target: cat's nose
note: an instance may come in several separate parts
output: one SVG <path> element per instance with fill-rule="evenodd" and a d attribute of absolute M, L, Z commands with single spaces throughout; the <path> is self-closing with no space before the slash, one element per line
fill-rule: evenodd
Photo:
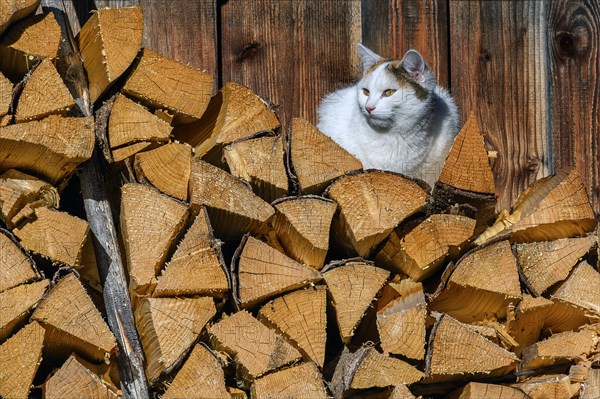
<path fill-rule="evenodd" d="M 365 108 L 368 113 L 370 114 L 374 111 L 376 107 L 374 106 L 366 106 Z"/>

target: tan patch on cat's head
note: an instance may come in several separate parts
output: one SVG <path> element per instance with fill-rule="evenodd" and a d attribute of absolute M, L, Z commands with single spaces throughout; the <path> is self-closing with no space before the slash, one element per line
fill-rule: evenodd
<path fill-rule="evenodd" d="M 389 63 L 386 67 L 386 71 L 390 73 L 401 87 L 411 87 L 415 92 L 416 97 L 423 102 L 427 98 L 429 94 L 428 90 L 423 87 L 413 80 L 409 74 L 404 68 L 399 60 L 396 60 Z"/>

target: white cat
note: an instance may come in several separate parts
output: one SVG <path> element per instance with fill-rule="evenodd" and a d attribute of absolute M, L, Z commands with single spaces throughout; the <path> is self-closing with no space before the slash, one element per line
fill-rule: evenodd
<path fill-rule="evenodd" d="M 328 94 L 323 100 L 319 108 L 319 129 L 362 162 L 365 169 L 373 168 L 398 172 L 424 180 L 432 186 L 438 178 L 449 150 L 458 131 L 458 110 L 448 91 L 437 85 L 435 77 L 419 53 L 410 49 L 401 60 L 386 60 L 359 43 L 358 48 L 363 65 L 363 77 L 354 85 Z"/>

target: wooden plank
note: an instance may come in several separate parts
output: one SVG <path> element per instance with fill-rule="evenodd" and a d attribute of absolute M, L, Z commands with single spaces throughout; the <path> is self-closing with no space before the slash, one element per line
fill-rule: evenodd
<path fill-rule="evenodd" d="M 222 40 L 222 82 L 233 81 L 243 84 L 270 101 L 280 105 L 279 113 L 285 129 L 294 117 L 302 117 L 315 124 L 317 106 L 326 93 L 349 83 L 358 76 L 360 64 L 355 46 L 360 40 L 360 1 L 269 0 L 253 1 L 229 0 L 221 8 Z"/>
<path fill-rule="evenodd" d="M 499 209 L 508 208 L 520 193 L 533 181 L 550 173 L 547 122 L 548 118 L 547 89 L 546 3 L 534 0 L 501 2 L 481 1 L 452 1 L 449 5 L 451 72 L 452 92 L 460 107 L 462 120 L 466 120 L 467 115 L 474 110 L 489 144 L 488 149 L 498 151 L 498 156 L 493 166 L 496 183 Z"/>
<path fill-rule="evenodd" d="M 593 1 L 554 0 L 549 2 L 548 11 L 548 46 L 550 53 L 550 88 L 553 156 L 555 168 L 576 166 L 587 189 L 596 213 L 600 212 L 600 120 L 598 116 L 600 112 L 600 3 Z"/>

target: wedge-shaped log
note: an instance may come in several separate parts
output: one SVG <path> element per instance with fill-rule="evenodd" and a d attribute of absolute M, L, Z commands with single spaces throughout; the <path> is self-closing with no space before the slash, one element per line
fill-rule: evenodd
<path fill-rule="evenodd" d="M 50 116 L 42 120 L 4 127 L 0 128 L 0 169 L 4 170 L 15 168 L 32 173 L 48 181 L 52 184 L 56 184 L 71 174 L 79 164 L 89 159 L 91 156 L 95 141 L 92 119 L 82 118 L 67 118 L 59 116 Z"/>
<path fill-rule="evenodd" d="M 445 289 L 431 301 L 429 308 L 430 311 L 444 312 L 461 321 L 467 323 L 492 318 L 505 318 L 507 306 L 511 303 L 516 304 L 521 298 L 521 292 L 519 278 L 515 259 L 508 240 L 503 240 L 489 245 L 480 247 L 468 253 L 459 261 L 446 284 Z"/>
<path fill-rule="evenodd" d="M 51 357 L 64 358 L 64 355 L 74 352 L 91 360 L 98 361 L 108 361 L 109 356 L 116 350 L 116 343 L 115 338 L 79 280 L 73 273 L 70 273 L 54 285 L 37 307 L 32 315 L 32 319 L 41 323 L 46 329 L 45 347 Z"/>
<path fill-rule="evenodd" d="M 5 33 L 0 44 L 0 70 L 14 82 L 20 81 L 23 77 L 35 64 L 34 60 L 37 58 L 50 58 L 52 59 L 57 57 L 61 36 L 61 29 L 52 13 L 32 16 L 15 24 Z"/>
<path fill-rule="evenodd" d="M 141 48 L 143 32 L 143 16 L 141 6 L 134 7 L 101 9 L 94 12 L 81 29 L 78 35 L 79 48 L 88 79 L 90 100 L 94 102 L 121 76 L 134 60 Z"/>
<path fill-rule="evenodd" d="M 163 372 L 168 372 L 180 362 L 191 347 L 205 326 L 214 316 L 216 311 L 213 299 L 209 297 L 201 297 L 197 298 L 145 298 L 141 299 L 135 311 L 136 323 L 147 360 L 146 374 L 150 384 L 154 383 Z"/>
<path fill-rule="evenodd" d="M 248 184 L 224 171 L 199 159 L 193 159 L 190 183 L 190 201 L 193 209 L 202 206 L 206 206 L 217 237 L 224 240 L 238 238 L 247 232 L 259 232 L 265 224 L 275 213 L 272 206 L 254 194 Z"/>
<path fill-rule="evenodd" d="M 596 238 L 593 234 L 582 238 L 568 238 L 550 241 L 536 243 L 520 244 L 516 244 L 516 253 L 518 262 L 522 275 L 526 281 L 528 286 L 534 294 L 540 295 L 553 285 L 558 282 L 565 280 L 580 258 L 588 252 L 595 243 Z"/>
<path fill-rule="evenodd" d="M 176 143 L 169 143 L 152 150 L 136 154 L 134 160 L 134 166 L 137 177 L 139 181 L 147 181 L 162 192 L 173 197 L 187 202 L 188 196 L 188 189 L 191 172 L 191 166 L 192 150 L 190 146 L 186 144 Z"/>
<path fill-rule="evenodd" d="M 209 102 L 214 80 L 209 74 L 163 56 L 146 48 L 142 50 L 139 60 L 136 63 L 133 71 L 127 80 L 122 90 L 127 94 L 138 99 L 146 105 L 154 109 L 166 109 L 175 115 L 174 123 L 187 123 L 199 119 L 204 113 Z"/>
<path fill-rule="evenodd" d="M 288 152 L 290 159 L 290 165 L 299 186 L 300 191 L 304 194 L 321 194 L 330 183 L 351 171 L 363 169 L 362 163 L 307 121 L 299 118 L 293 118 L 288 137 Z"/>
<path fill-rule="evenodd" d="M 429 381 L 452 380 L 460 380 L 468 376 L 497 376 L 507 374 L 514 370 L 518 362 L 518 358 L 512 353 L 491 342 L 470 327 L 447 315 L 436 313 L 437 321 L 431 333 L 426 358 L 426 373 Z"/>
<path fill-rule="evenodd" d="M 513 206 L 510 212 L 503 212 L 494 224 L 481 234 L 474 242 L 478 245 L 502 234 L 511 234 L 512 239 L 516 242 L 548 241 L 575 236 L 594 231 L 597 223 L 584 186 L 576 169 L 562 169 L 554 175 L 539 180 L 521 194 Z"/>
<path fill-rule="evenodd" d="M 3 230 L 0 230 L 0 292 L 2 292 L 19 285 L 40 278 L 33 262 L 21 249 L 13 239 L 11 234 Z"/>
<path fill-rule="evenodd" d="M 394 272 L 408 275 L 415 281 L 422 281 L 436 272 L 441 268 L 448 257 L 457 258 L 467 245 L 468 240 L 473 236 L 476 222 L 475 220 L 462 216 L 443 214 L 435 214 L 430 216 L 416 227 L 407 232 L 405 228 L 400 227 L 394 230 L 381 250 L 377 253 L 375 260 L 377 264 Z"/>
<path fill-rule="evenodd" d="M 308 285 L 314 282 L 321 280 L 322 276 L 318 271 L 297 262 L 261 241 L 250 236 L 239 245 L 243 248 L 239 253 L 239 257 L 233 261 L 237 263 L 238 295 L 241 307 L 246 308 L 256 305 L 282 293 L 288 292 Z"/>
<path fill-rule="evenodd" d="M 133 101 L 120 93 L 116 98 L 112 107 L 109 119 L 108 134 L 109 144 L 114 153 L 115 149 L 121 147 L 139 142 L 166 142 L 169 138 L 172 129 L 170 125 L 157 116 L 153 114 L 143 106 Z"/>
<path fill-rule="evenodd" d="M 227 391 L 225 384 L 225 377 L 221 362 L 215 354 L 203 344 L 197 344 L 193 349 L 188 358 L 173 380 L 169 385 L 167 390 L 160 398 L 169 399 L 192 398 L 203 399 L 230 399 L 231 395 Z"/>
<path fill-rule="evenodd" d="M 344 343 L 349 344 L 356 328 L 359 324 L 367 309 L 385 283 L 389 275 L 388 271 L 378 268 L 367 262 L 360 260 L 350 260 L 342 262 L 339 266 L 332 264 L 328 265 L 324 270 L 328 270 L 323 274 L 334 308 L 341 337 Z"/>
<path fill-rule="evenodd" d="M 411 384 L 421 379 L 424 375 L 421 371 L 409 364 L 399 359 L 390 357 L 380 353 L 375 349 L 369 346 L 364 346 L 352 353 L 345 347 L 335 370 L 331 384 L 331 387 L 335 398 L 338 399 L 349 397 L 358 390 L 380 387 L 380 388 L 402 384 Z"/>
<path fill-rule="evenodd" d="M 157 190 L 149 186 L 140 184 L 125 184 L 121 190 L 121 205 L 120 222 L 127 263 L 129 267 L 130 281 L 130 290 L 140 295 L 149 294 L 156 284 L 156 277 L 163 266 L 167 256 L 176 239 L 183 228 L 188 215 L 188 208 L 181 203 L 162 194 Z"/>
<path fill-rule="evenodd" d="M 490 384 L 475 382 L 470 382 L 465 386 L 459 389 L 450 397 L 458 399 L 470 399 L 491 398 L 514 399 L 530 399 L 525 393 L 518 389 L 507 386 Z"/>
<path fill-rule="evenodd" d="M 376 323 L 379 334 L 382 350 L 387 353 L 402 355 L 410 359 L 423 360 L 425 355 L 425 340 L 427 309 L 422 284 L 413 282 L 409 278 L 396 283 L 390 283 L 384 287 L 381 297 L 377 304 L 377 314 Z"/>
<path fill-rule="evenodd" d="M 240 311 L 234 314 L 225 317 L 215 324 L 207 328 L 208 337 L 212 348 L 226 353 L 234 360 L 236 367 L 238 382 L 247 386 L 256 378 L 270 371 L 275 370 L 301 359 L 301 354 L 281 336 L 262 324 L 246 311 Z"/>
<path fill-rule="evenodd" d="M 0 293 L 0 343 L 7 338 L 18 328 L 24 324 L 31 311 L 41 299 L 49 284 L 49 280 L 43 280 L 34 283 L 21 285 L 10 289 Z"/>
<path fill-rule="evenodd" d="M 8 114 L 12 101 L 12 97 L 13 85 L 11 81 L 7 78 L 0 71 L 0 119 L 1 119 Z"/>
<path fill-rule="evenodd" d="M 326 399 L 328 396 L 322 376 L 315 364 L 311 363 L 302 363 L 302 364 L 283 370 L 275 372 L 255 380 L 250 387 L 250 393 L 252 398 L 259 399 L 300 398 L 313 399 Z"/>
<path fill-rule="evenodd" d="M 589 369 L 586 381 L 582 384 L 582 388 L 581 392 L 580 399 L 593 399 L 600 396 L 600 369 Z"/>
<path fill-rule="evenodd" d="M 543 367 L 550 366 L 557 363 L 587 358 L 594 351 L 598 338 L 597 334 L 592 330 L 584 330 L 577 332 L 570 331 L 556 334 L 525 349 L 522 353 L 522 361 L 520 367 L 521 370 L 530 370 Z"/>
<path fill-rule="evenodd" d="M 112 156 L 113 162 L 119 162 L 124 160 L 144 150 L 148 150 L 156 147 L 156 143 L 151 142 L 147 142 L 143 141 L 145 142 L 140 142 L 129 145 L 115 149 L 111 150 L 111 154 Z"/>
<path fill-rule="evenodd" d="M 206 210 L 202 207 L 200 212 L 178 246 L 159 279 L 153 296 L 183 296 L 192 295 L 223 296 L 229 291 L 229 284 L 219 243 L 215 241 Z"/>
<path fill-rule="evenodd" d="M 516 355 L 520 357 L 523 350 L 537 342 L 539 339 L 540 333 L 544 324 L 547 312 L 553 304 L 550 300 L 540 297 L 535 298 L 530 295 L 524 295 L 521 301 L 517 306 L 514 317 L 507 317 L 506 327 L 509 333 L 519 345 L 511 349 Z"/>
<path fill-rule="evenodd" d="M 78 218 L 67 213 L 45 207 L 35 208 L 33 217 L 30 221 L 12 231 L 21 241 L 21 245 L 25 248 L 53 261 L 72 266 L 81 266 L 83 248 L 89 233 L 89 226 L 87 221 Z"/>
<path fill-rule="evenodd" d="M 223 146 L 262 131 L 272 131 L 280 127 L 280 122 L 268 103 L 259 97 L 246 87 L 232 82 L 227 82 L 219 92 L 212 98 L 204 115 L 201 120 L 190 124 L 179 126 L 175 129 L 174 134 L 176 138 L 193 146 L 197 157 L 201 157 L 212 163 L 220 165 Z"/>
<path fill-rule="evenodd" d="M 357 254 L 363 257 L 368 257 L 377 245 L 387 237 L 399 223 L 422 209 L 427 198 L 426 190 L 414 181 L 395 173 L 372 170 L 342 177 L 327 188 L 326 194 L 339 204 L 339 215 L 334 221 L 334 238 L 351 254 Z"/>
<path fill-rule="evenodd" d="M 42 119 L 53 114 L 66 115 L 69 110 L 75 105 L 74 99 L 56 69 L 51 59 L 46 58 L 35 68 L 27 80 L 18 101 L 16 112 L 16 122 L 19 123 L 26 121 Z"/>
<path fill-rule="evenodd" d="M 55 372 L 46 382 L 44 386 L 44 398 L 49 399 L 74 399 L 78 398 L 95 399 L 118 399 L 117 393 L 97 375 L 79 362 L 75 356 L 71 355 L 58 371 Z"/>
<path fill-rule="evenodd" d="M 223 148 L 223 156 L 229 169 L 234 176 L 241 178 L 250 183 L 255 193 L 266 201 L 270 203 L 277 199 L 286 196 L 289 190 L 288 183 L 288 175 L 286 170 L 283 137 L 278 135 L 266 135 L 258 137 L 253 137 L 235 142 Z"/>
<path fill-rule="evenodd" d="M 2 5 L 0 8 L 0 35 L 14 22 L 24 18 L 35 11 L 39 5 L 40 0 L 3 0 Z"/>
<path fill-rule="evenodd" d="M 576 396 L 580 388 L 581 383 L 573 383 L 570 379 L 568 375 L 544 375 L 534 377 L 525 382 L 513 385 L 526 394 L 529 399 L 565 398 L 572 398 Z"/>
<path fill-rule="evenodd" d="M 326 338 L 326 287 L 322 286 L 296 291 L 275 299 L 263 306 L 257 316 L 260 321 L 269 326 L 288 339 L 303 355 L 306 360 L 311 360 L 322 369 L 324 364 Z"/>
<path fill-rule="evenodd" d="M 297 261 L 319 270 L 323 267 L 326 255 L 329 248 L 330 227 L 338 205 L 334 202 L 318 196 L 301 196 L 282 199 L 272 204 L 276 211 L 276 215 L 272 222 L 273 227 L 282 246 L 288 255 Z"/>
<path fill-rule="evenodd" d="M 7 341 L 0 345 L 0 363 L 2 366 L 0 374 L 0 397 L 15 399 L 24 399 L 29 398 L 29 392 L 35 375 L 42 358 L 42 348 L 44 344 L 45 329 L 40 324 L 34 321 L 29 324 L 14 335 Z"/>

